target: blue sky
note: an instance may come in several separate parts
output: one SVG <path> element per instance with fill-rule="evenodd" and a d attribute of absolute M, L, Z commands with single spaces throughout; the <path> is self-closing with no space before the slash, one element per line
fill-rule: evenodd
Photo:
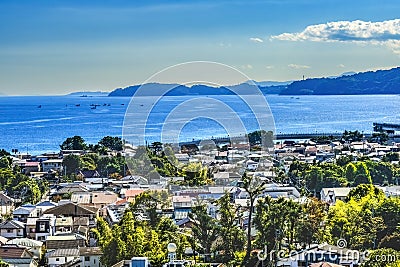
<path fill-rule="evenodd" d="M 35 1 L 21 0 L 17 1 L 0 1 L 0 93 L 11 95 L 62 94 L 73 91 L 92 90 L 110 91 L 115 88 L 140 83 L 164 68 L 179 63 L 197 60 L 206 60 L 224 63 L 239 69 L 251 78 L 259 81 L 270 80 L 280 81 L 301 79 L 304 74 L 306 78 L 335 75 L 349 71 L 360 71 L 398 66 L 400 57 L 400 2 L 389 0 L 372 1 L 368 0 L 282 0 L 248 1 L 93 1 Z"/>

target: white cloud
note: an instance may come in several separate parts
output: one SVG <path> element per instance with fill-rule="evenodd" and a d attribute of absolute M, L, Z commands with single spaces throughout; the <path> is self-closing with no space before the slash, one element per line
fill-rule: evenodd
<path fill-rule="evenodd" d="M 310 67 L 311 66 L 303 65 L 293 64 L 289 64 L 288 67 L 294 69 L 309 69 Z"/>
<path fill-rule="evenodd" d="M 247 69 L 248 70 L 253 69 L 253 66 L 250 64 L 246 64 L 248 65 L 241 65 L 240 68 L 246 70 Z"/>
<path fill-rule="evenodd" d="M 345 65 L 343 64 L 339 64 L 338 67 L 343 68 L 345 68 Z"/>
<path fill-rule="evenodd" d="M 266 69 L 273 69 L 276 68 L 272 65 L 268 65 L 267 64 Z"/>
<path fill-rule="evenodd" d="M 290 41 L 304 41 L 327 42 L 352 42 L 364 44 L 369 43 L 377 45 L 382 44 L 390 48 L 394 52 L 400 54 L 400 19 L 393 19 L 395 20 L 390 20 L 378 22 L 371 22 L 358 20 L 354 21 L 346 21 L 330 22 L 323 24 L 319 24 L 307 26 L 302 32 L 292 33 L 284 33 L 270 37 L 272 39 Z"/>
<path fill-rule="evenodd" d="M 256 37 L 253 37 L 249 38 L 249 40 L 255 43 L 263 43 L 264 42 L 263 39 Z"/>

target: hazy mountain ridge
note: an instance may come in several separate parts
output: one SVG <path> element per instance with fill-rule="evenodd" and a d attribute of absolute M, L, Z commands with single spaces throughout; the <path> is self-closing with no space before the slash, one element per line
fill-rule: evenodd
<path fill-rule="evenodd" d="M 241 94 L 251 93 L 252 84 L 256 84 L 263 94 L 300 95 L 346 95 L 369 94 L 400 94 L 400 66 L 389 70 L 381 70 L 356 73 L 352 72 L 346 72 L 339 76 L 333 76 L 321 78 L 312 78 L 304 80 L 283 82 L 263 81 L 265 82 L 250 81 L 236 85 L 224 87 L 213 87 L 205 85 L 196 85 L 189 87 L 184 85 L 151 83 L 142 85 L 134 85 L 113 90 L 108 96 L 123 96 L 130 97 L 134 95 L 140 87 L 144 87 L 140 91 L 140 95 L 160 95 L 161 92 L 171 89 L 166 95 L 172 96 L 189 95 L 230 95 L 235 94 L 226 88 L 234 88 Z"/>
<path fill-rule="evenodd" d="M 242 94 L 250 93 L 254 92 L 254 86 L 247 83 L 244 83 L 237 85 L 222 87 L 213 87 L 205 85 L 196 85 L 189 87 L 184 85 L 172 84 L 168 84 L 150 83 L 148 84 L 144 84 L 140 91 L 137 93 L 140 95 L 159 95 L 166 90 L 171 90 L 164 95 L 170 96 L 193 95 L 233 95 L 234 93 L 228 89 L 231 88 Z M 109 96 L 127 96 L 129 97 L 134 95 L 142 85 L 135 85 L 116 89 L 109 94 Z M 279 94 L 283 88 L 286 88 L 286 85 L 282 86 L 258 86 L 263 94 Z"/>
<path fill-rule="evenodd" d="M 369 94 L 400 94 L 400 67 L 399 67 L 388 70 L 369 71 L 350 75 L 345 75 L 335 78 L 315 78 L 293 82 L 281 91 L 280 95 L 346 95 Z"/>

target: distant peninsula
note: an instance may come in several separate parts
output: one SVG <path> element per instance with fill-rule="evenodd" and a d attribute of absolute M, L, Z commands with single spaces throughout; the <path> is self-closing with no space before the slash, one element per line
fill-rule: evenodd
<path fill-rule="evenodd" d="M 359 73 L 349 72 L 336 77 L 312 78 L 298 81 L 280 82 L 261 82 L 251 81 L 236 85 L 223 87 L 213 87 L 205 85 L 200 85 L 188 86 L 176 84 L 170 84 L 150 83 L 142 85 L 134 85 L 123 88 L 116 89 L 109 93 L 107 96 L 130 97 L 136 94 L 137 90 L 141 87 L 140 93 L 144 95 L 158 95 L 165 89 L 171 89 L 166 95 L 171 96 L 194 95 L 230 95 L 234 94 L 228 88 L 236 88 L 242 95 L 250 92 L 251 84 L 255 83 L 264 95 L 270 94 L 291 95 L 351 95 L 374 94 L 400 94 L 400 66 L 389 70 L 382 70 L 362 72 Z"/>
<path fill-rule="evenodd" d="M 399 67 L 388 70 L 381 70 L 358 73 L 351 75 L 343 75 L 339 77 L 331 78 L 315 78 L 297 81 L 295 81 L 290 84 L 279 93 L 282 95 L 350 95 L 373 94 L 400 94 L 400 67 Z"/>
<path fill-rule="evenodd" d="M 83 91 L 79 92 L 74 92 L 67 94 L 67 96 L 71 96 L 88 97 L 92 97 L 97 96 L 95 97 L 104 96 L 108 96 L 109 93 L 108 92 L 96 91 Z"/>
<path fill-rule="evenodd" d="M 134 85 L 123 88 L 119 88 L 114 90 L 110 92 L 108 96 L 129 97 L 134 96 L 141 86 L 140 95 L 160 95 L 160 92 L 167 90 L 169 90 L 166 96 L 198 95 L 233 95 L 234 93 L 227 88 L 233 88 L 242 94 L 253 92 L 252 89 L 254 90 L 254 85 L 247 83 L 237 84 L 239 85 L 215 87 L 204 85 L 197 85 L 189 86 L 174 84 L 149 83 L 142 85 Z M 276 85 L 264 86 L 258 85 L 258 87 L 263 94 L 279 94 L 285 87 L 286 89 L 287 84 L 282 85 Z"/>

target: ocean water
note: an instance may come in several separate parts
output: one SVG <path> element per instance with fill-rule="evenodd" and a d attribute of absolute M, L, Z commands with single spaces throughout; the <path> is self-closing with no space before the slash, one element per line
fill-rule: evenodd
<path fill-rule="evenodd" d="M 9 151 L 13 149 L 34 154 L 58 151 L 62 141 L 71 136 L 80 135 L 89 143 L 95 143 L 105 135 L 122 136 L 125 114 L 131 98 L 123 97 L 88 97 L 66 96 L 23 96 L 13 97 L 5 96 L 0 98 L 0 147 Z M 396 95 L 333 96 L 288 96 L 266 95 L 275 123 L 276 133 L 342 132 L 346 130 L 357 130 L 366 132 L 372 132 L 372 122 L 400 123 L 400 96 Z M 248 108 L 237 104 L 234 96 L 221 96 L 215 98 L 230 105 L 235 114 L 223 113 L 212 113 L 212 101 L 204 101 L 188 107 L 192 110 L 197 110 L 210 115 L 208 119 L 193 118 L 192 123 L 180 124 L 182 128 L 178 129 L 180 140 L 189 140 L 193 138 L 216 136 L 225 133 L 223 125 L 213 120 L 215 116 L 229 119 L 236 114 L 244 123 L 248 131 L 256 126 Z M 157 134 L 178 104 L 187 101 L 190 97 L 167 97 L 157 104 L 151 103 L 144 97 L 138 106 L 130 106 L 129 114 L 141 118 L 145 115 L 148 123 L 146 134 L 157 139 Z M 153 105 L 150 114 L 144 114 L 140 111 L 148 105 Z M 126 126 L 132 124 L 132 118 L 128 114 Z"/>

